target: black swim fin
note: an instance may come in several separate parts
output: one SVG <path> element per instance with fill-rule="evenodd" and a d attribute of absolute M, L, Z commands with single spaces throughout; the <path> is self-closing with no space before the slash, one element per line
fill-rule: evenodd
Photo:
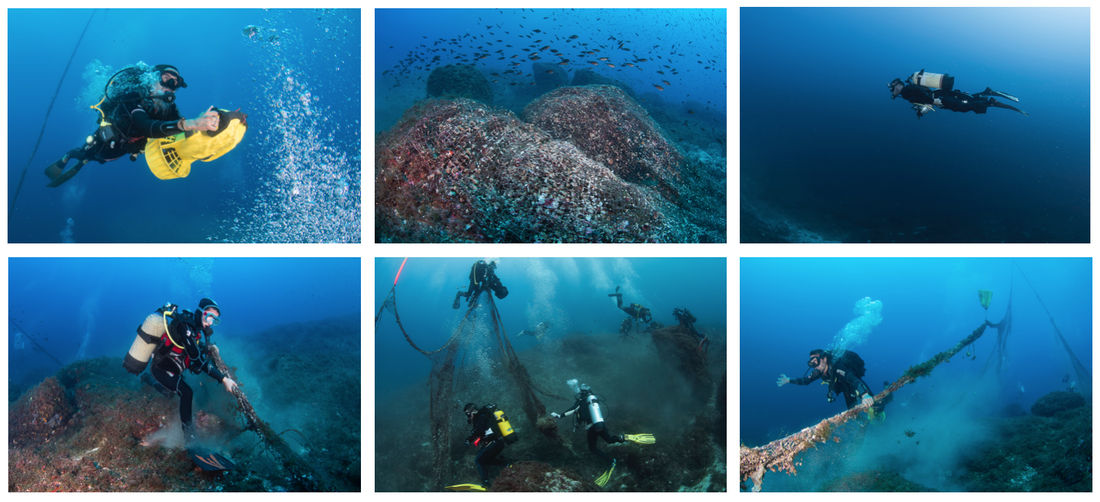
<path fill-rule="evenodd" d="M 193 448 L 188 450 L 188 453 L 193 463 L 194 463 L 205 471 L 227 471 L 235 468 L 235 464 L 219 454 L 212 451 L 200 448 Z"/>
<path fill-rule="evenodd" d="M 44 172 L 52 181 L 46 187 L 57 187 L 70 179 L 76 175 L 87 162 L 78 161 L 75 166 L 67 171 L 63 171 L 65 166 L 70 160 L 67 153 L 62 159 L 52 164 L 46 168 Z"/>

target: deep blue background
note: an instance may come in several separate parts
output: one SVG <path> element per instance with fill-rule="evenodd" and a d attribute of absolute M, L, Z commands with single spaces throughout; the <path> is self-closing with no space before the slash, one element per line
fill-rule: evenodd
<path fill-rule="evenodd" d="M 554 71 L 566 71 L 571 82 L 575 70 L 590 69 L 605 76 L 627 82 L 640 94 L 655 92 L 668 103 L 676 105 L 689 99 L 699 102 L 721 116 L 720 127 L 725 129 L 726 93 L 726 11 L 722 9 L 380 9 L 376 11 L 376 131 L 388 129 L 414 100 L 426 98 L 426 81 L 431 69 L 449 64 L 463 64 L 460 58 L 469 57 L 486 76 L 512 68 L 522 70 L 524 76 L 505 75 L 492 87 L 496 95 L 511 92 L 510 81 L 528 85 L 533 82 L 531 61 L 516 67 L 508 65 L 546 45 L 558 50 L 573 62 Z M 542 63 L 556 63 L 561 60 L 548 49 L 539 53 Z M 587 50 L 599 49 L 596 55 L 580 54 L 579 43 L 588 43 Z M 646 58 L 648 62 L 627 67 L 622 64 L 635 58 Z M 618 40 L 629 41 L 630 53 L 617 48 Z M 492 53 L 490 58 L 473 60 L 475 53 Z M 400 65 L 408 58 L 414 59 L 403 74 Z M 600 57 L 610 57 L 598 66 L 587 64 Z M 427 65 L 436 54 L 442 56 L 439 63 Z M 515 59 L 497 60 L 502 55 L 508 57 L 519 54 Z M 665 91 L 658 93 L 653 84 L 664 86 Z M 678 70 L 678 76 L 673 74 L 666 64 Z M 697 106 L 696 114 L 706 111 Z M 613 69 L 604 63 L 616 64 Z"/>
<path fill-rule="evenodd" d="M 788 222 L 824 239 L 854 242 L 881 241 L 1081 242 L 1089 240 L 1090 62 L 1088 9 L 914 9 L 880 8 L 863 9 L 741 8 L 741 147 L 742 211 L 771 222 Z M 890 99 L 887 83 L 920 70 L 955 75 L 955 89 L 975 93 L 989 87 L 1017 96 L 1029 116 L 991 107 L 986 115 L 939 110 L 918 120 L 908 101 Z M 747 225 L 743 225 L 742 241 L 781 240 Z"/>
<path fill-rule="evenodd" d="M 54 357 L 67 364 L 79 359 L 106 356 L 122 360 L 134 339 L 136 327 L 151 313 L 169 301 L 185 309 L 194 310 L 202 297 L 212 297 L 222 308 L 222 321 L 215 329 L 216 340 L 238 340 L 277 325 L 355 314 L 361 309 L 359 258 L 10 258 L 9 263 L 9 315 Z M 58 365 L 26 343 L 23 350 L 16 349 L 19 331 L 9 319 L 9 381 L 19 382 L 29 373 L 40 379 L 39 369 L 55 372 Z"/>
<path fill-rule="evenodd" d="M 348 183 L 328 176 L 325 167 L 352 177 L 350 198 L 359 199 L 361 13 L 357 10 L 171 10 L 97 9 L 65 77 L 10 219 L 9 242 L 57 242 L 68 218 L 74 219 L 73 239 L 77 242 L 313 241 L 320 220 L 335 217 L 334 202 L 320 193 Z M 74 178 L 57 189 L 46 188 L 44 168 L 78 145 L 97 128 L 98 114 L 78 98 L 87 86 L 81 75 L 94 59 L 117 70 L 136 63 L 176 65 L 189 85 L 178 92 L 177 104 L 185 118 L 195 118 L 212 105 L 249 113 L 249 132 L 237 149 L 212 163 L 196 162 L 188 178 L 163 181 L 152 176 L 142 156 L 133 164 L 125 158 L 105 164 L 90 163 Z M 14 10 L 9 11 L 9 106 L 8 199 L 10 203 L 39 136 L 48 106 L 92 10 Z M 287 193 L 294 189 L 316 188 L 308 202 Z M 249 38 L 243 32 L 246 25 L 260 25 L 265 36 Z M 276 228 L 263 226 L 271 220 L 281 224 Z M 304 95 L 311 106 L 300 105 Z"/>
<path fill-rule="evenodd" d="M 1056 340 L 1047 315 L 1015 265 L 1030 279 L 1076 356 L 1092 372 L 1092 259 L 1015 259 L 971 259 L 800 259 L 743 258 L 740 263 L 741 431 L 743 443 L 753 447 L 778 438 L 781 430 L 791 433 L 845 410 L 842 397 L 829 404 L 825 398 L 826 388 L 818 384 L 775 386 L 779 374 L 802 378 L 810 350 L 828 347 L 835 334 L 856 316 L 851 312 L 856 301 L 867 296 L 883 302 L 882 320 L 863 345 L 850 347 L 866 361 L 866 381 L 874 393 L 881 392 L 883 381 L 896 381 L 906 369 L 954 346 L 986 320 L 976 293 L 983 288 L 994 292 L 987 316 L 994 323 L 1003 318 L 1013 286 L 1013 332 L 1007 343 L 1000 377 L 992 367 L 983 378 L 1000 382 L 1000 400 L 987 413 L 991 414 L 1007 403 L 1018 403 L 1027 411 L 1038 397 L 1067 387 L 1060 381 L 1067 373 L 1078 380 L 1063 347 Z M 915 392 L 940 404 L 956 401 L 969 387 L 994 349 L 997 332 L 989 328 L 975 344 L 977 360 L 957 356 L 936 368 L 930 377 L 898 390 L 894 403 L 901 403 Z M 1027 391 L 1018 398 L 1018 385 Z"/>

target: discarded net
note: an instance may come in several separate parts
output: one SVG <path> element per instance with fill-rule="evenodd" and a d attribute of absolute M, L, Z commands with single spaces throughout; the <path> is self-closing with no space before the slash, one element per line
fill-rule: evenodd
<path fill-rule="evenodd" d="M 376 315 L 375 332 L 383 309 L 393 313 L 396 322 L 406 340 L 415 349 L 433 361 L 428 383 L 430 395 L 430 429 L 433 454 L 433 489 L 440 491 L 446 486 L 453 484 L 451 469 L 453 464 L 451 431 L 460 424 L 453 423 L 460 394 L 470 400 L 481 399 L 483 403 L 491 399 L 500 404 L 507 394 L 504 390 L 510 382 L 499 381 L 492 387 L 494 395 L 482 394 L 481 385 L 496 378 L 492 371 L 474 361 L 466 365 L 466 358 L 476 359 L 483 348 L 493 352 L 493 362 L 502 366 L 510 380 L 520 407 L 533 430 L 538 429 L 538 419 L 546 414 L 546 409 L 534 392 L 564 400 L 564 397 L 548 392 L 534 383 L 510 343 L 491 293 L 485 292 L 484 297 L 488 299 L 482 306 L 481 294 L 473 298 L 460 323 L 446 343 L 436 350 L 428 351 L 418 347 L 403 327 L 396 305 L 396 282 Z M 489 313 L 489 322 L 480 322 L 479 315 L 483 315 Z M 456 359 L 461 351 L 464 357 L 456 364 Z"/>
<path fill-rule="evenodd" d="M 749 479 L 754 481 L 753 491 L 760 491 L 764 474 L 767 469 L 773 472 L 784 471 L 795 475 L 797 471 L 794 457 L 818 443 L 822 443 L 832 438 L 832 433 L 840 426 L 864 413 L 869 406 L 862 404 L 788 436 L 758 447 L 749 448 L 742 445 L 740 449 L 740 465 L 741 487 L 745 488 L 744 482 Z M 939 353 L 924 363 L 909 368 L 904 375 L 874 398 L 877 403 L 907 384 L 914 382 L 916 378 L 928 376 L 934 367 L 946 361 L 981 337 L 989 323 L 979 327 L 949 350 Z"/>

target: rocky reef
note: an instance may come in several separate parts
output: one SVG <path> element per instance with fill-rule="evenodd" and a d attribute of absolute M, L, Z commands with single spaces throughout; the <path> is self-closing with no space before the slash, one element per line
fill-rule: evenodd
<path fill-rule="evenodd" d="M 448 97 L 455 98 L 462 97 L 477 100 L 487 104 L 493 104 L 493 92 L 486 77 L 475 66 L 458 64 L 438 67 L 430 73 L 427 82 L 427 97 Z"/>

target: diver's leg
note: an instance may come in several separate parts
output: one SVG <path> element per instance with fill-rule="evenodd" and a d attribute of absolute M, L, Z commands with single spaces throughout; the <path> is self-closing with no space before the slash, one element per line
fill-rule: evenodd
<path fill-rule="evenodd" d="M 988 105 L 994 107 L 1009 109 L 1025 115 L 1029 115 L 1027 113 L 1021 110 L 1009 105 L 1000 102 L 990 97 Z"/>
<path fill-rule="evenodd" d="M 598 432 L 595 427 L 588 429 L 587 439 L 590 451 L 596 454 L 607 461 L 615 461 L 612 457 L 597 448 L 597 439 L 599 435 L 599 431 L 604 431 L 606 434 L 606 429 L 600 428 Z"/>
<path fill-rule="evenodd" d="M 626 441 L 624 435 L 613 436 L 609 433 L 605 427 L 598 432 L 599 437 L 603 438 L 608 444 L 612 444 L 621 443 Z"/>

